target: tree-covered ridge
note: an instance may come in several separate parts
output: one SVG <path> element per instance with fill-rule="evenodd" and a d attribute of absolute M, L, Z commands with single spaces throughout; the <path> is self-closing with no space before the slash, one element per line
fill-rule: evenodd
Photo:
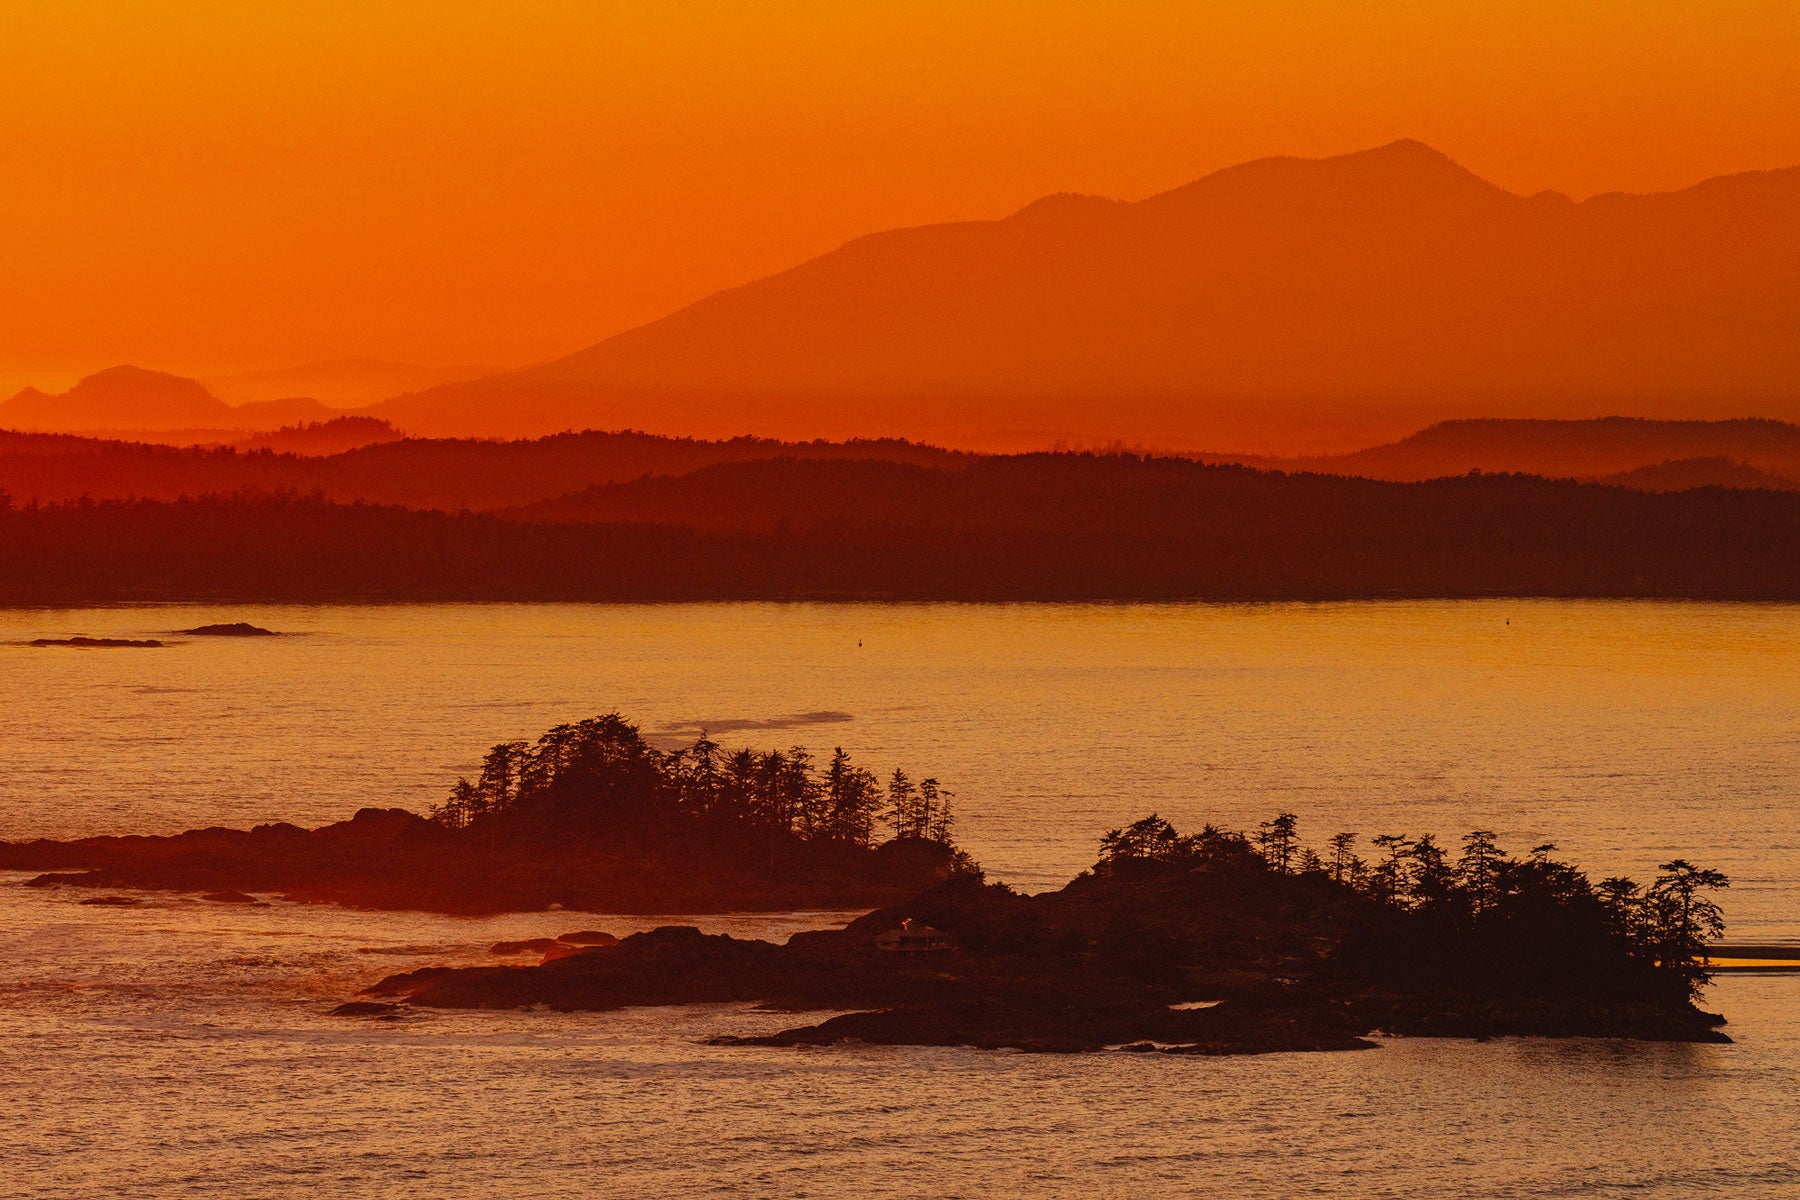
<path fill-rule="evenodd" d="M 1332 836 L 1323 855 L 1298 840 L 1296 815 L 1283 812 L 1249 835 L 1207 827 L 1186 836 L 1155 814 L 1103 836 L 1096 875 L 1132 874 L 1154 864 L 1191 870 L 1256 866 L 1364 901 L 1371 911 L 1344 945 L 1339 959 L 1393 977 L 1426 977 L 1505 988 L 1532 986 L 1550 972 L 1579 990 L 1641 993 L 1654 979 L 1693 995 L 1710 977 L 1705 965 L 1706 947 L 1723 934 L 1724 917 L 1709 893 L 1729 886 L 1725 875 L 1678 858 L 1662 864 L 1648 887 L 1620 875 L 1595 883 L 1577 866 L 1551 858 L 1555 844 L 1537 845 L 1522 859 L 1504 853 L 1491 830 L 1470 831 L 1454 853 L 1428 835 L 1381 834 L 1369 839 L 1377 855 L 1367 861 L 1356 852 L 1358 834 L 1346 832 Z"/>
<path fill-rule="evenodd" d="M 743 832 L 763 830 L 808 841 L 873 846 L 883 825 L 895 839 L 914 838 L 949 844 L 954 820 L 950 793 L 934 777 L 915 782 L 899 768 L 884 780 L 858 764 L 839 746 L 821 769 L 805 747 L 760 752 L 747 748 L 729 752 L 704 733 L 690 747 L 664 752 L 647 743 L 638 726 L 615 712 L 550 729 L 534 742 L 500 742 L 489 751 L 475 780 L 458 779 L 445 803 L 433 809 L 432 820 L 450 829 L 515 833 L 543 832 L 578 837 L 608 836 L 657 841 L 699 828 Z"/>
<path fill-rule="evenodd" d="M 1756 600 L 1800 598 L 1800 493 L 1706 488 L 1664 495 L 1521 476 L 1483 475 L 1401 484 L 1120 455 L 1035 454 L 981 460 L 957 471 L 893 462 L 750 461 L 620 486 L 562 524 L 475 512 L 425 511 L 255 491 L 168 501 L 110 500 L 0 506 L 0 603 L 35 605 L 199 598 L 328 602 L 379 600 L 681 600 L 772 598 L 1004 600 L 1181 599 L 1309 599 L 1508 596 L 1655 597 Z"/>

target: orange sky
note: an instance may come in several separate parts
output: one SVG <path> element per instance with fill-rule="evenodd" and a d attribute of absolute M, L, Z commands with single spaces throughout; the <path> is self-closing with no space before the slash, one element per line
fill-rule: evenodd
<path fill-rule="evenodd" d="M 566 353 L 713 290 L 770 272 L 879 227 L 1003 214 L 1048 191 L 1079 190 L 1135 199 L 1243 159 L 1274 153 L 1323 155 L 1416 136 L 1513 190 L 1656 190 L 1735 170 L 1800 164 L 1800 5 L 1781 1 L 1509 0 L 1505 3 L 979 3 L 673 3 L 231 3 L 65 0 L 0 8 L 0 393 L 29 382 L 60 388 L 84 371 L 122 361 L 198 374 L 348 356 L 511 365 Z"/>

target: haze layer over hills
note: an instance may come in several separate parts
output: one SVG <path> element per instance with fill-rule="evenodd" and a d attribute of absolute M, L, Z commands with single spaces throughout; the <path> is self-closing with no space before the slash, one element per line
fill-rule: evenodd
<path fill-rule="evenodd" d="M 654 476 L 683 476 L 711 464 L 749 460 L 814 458 L 894 461 L 933 467 L 956 467 L 967 457 L 937 448 L 896 441 L 790 443 L 746 437 L 713 442 L 659 437 L 629 432 L 564 434 L 513 442 L 458 439 L 371 439 L 369 444 L 329 454 L 241 452 L 228 447 L 179 447 L 48 434 L 0 431 L 0 490 L 17 502 L 128 498 L 157 499 L 252 492 L 316 494 L 341 502 L 370 502 L 436 510 L 487 509 L 544 501 L 594 485 Z M 326 434 L 347 421 L 375 422 L 370 418 L 341 418 L 312 432 Z M 287 449 L 269 438 L 271 450 Z"/>
<path fill-rule="evenodd" d="M 1731 175 L 1661 195 L 1519 196 L 1484 181 L 1423 144 L 1408 141 L 1320 161 L 1277 157 L 1243 164 L 1135 204 L 1067 194 L 1045 198 L 1006 218 L 876 233 L 773 277 L 714 295 L 665 318 L 542 366 L 396 397 L 373 410 L 411 433 L 527 435 L 592 426 L 720 436 L 744 432 L 805 438 L 890 433 L 978 448 L 1041 446 L 1058 437 L 1296 453 L 1370 445 L 1444 418 L 1478 416 L 1800 416 L 1800 169 Z"/>
<path fill-rule="evenodd" d="M 625 428 L 713 439 L 749 434 L 793 440 L 896 436 L 970 449 L 1009 450 L 1124 442 L 1176 450 L 1332 454 L 1389 441 L 1437 421 L 1497 417 L 1800 417 L 1800 168 L 1719 177 L 1678 192 L 1571 200 L 1554 192 L 1522 197 L 1484 181 L 1422 143 L 1405 141 L 1332 159 L 1257 159 L 1134 204 L 1071 194 L 1046 197 L 1007 217 L 871 234 L 785 272 L 728 291 L 553 362 L 501 374 L 355 359 L 196 381 L 125 366 L 97 373 L 58 397 L 31 388 L 0 404 L 0 427 L 85 432 L 265 430 L 357 411 L 416 435 L 531 437 L 568 430 Z"/>
<path fill-rule="evenodd" d="M 0 431 L 0 490 L 17 502 L 225 495 L 249 491 L 313 493 L 342 502 L 366 501 L 425 509 L 510 509 L 526 520 L 684 520 L 693 507 L 718 500 L 688 477 L 715 464 L 800 460 L 961 470 L 984 457 L 895 439 L 791 442 L 748 436 L 716 441 L 664 437 L 631 431 L 571 433 L 518 441 L 407 438 L 371 417 L 339 417 L 327 423 L 247 437 L 233 445 L 175 446 L 57 434 Z M 1406 482 L 1485 471 L 1606 482 L 1647 491 L 1683 490 L 1703 486 L 1800 490 L 1800 426 L 1766 420 L 1687 422 L 1613 418 L 1591 421 L 1468 421 L 1439 424 L 1391 444 L 1338 456 L 1292 459 L 1197 454 L 1199 460 L 1299 473 L 1343 475 Z M 880 476 L 865 470 L 855 475 L 860 499 L 835 494 L 844 473 L 789 471 L 761 476 L 771 492 L 728 501 L 725 522 L 788 503 L 825 512 L 838 504 L 882 502 L 870 484 Z M 644 482 L 620 492 L 590 492 L 590 488 Z"/>
<path fill-rule="evenodd" d="M 1790 463 L 1800 428 L 1773 421 L 1703 423 L 1615 421 L 1549 423 L 1478 422 L 1438 427 L 1371 453 L 1370 466 L 1399 475 L 1435 462 L 1455 477 L 1412 483 L 1114 453 L 967 454 L 898 440 L 800 443 L 751 438 L 716 441 L 591 432 L 517 441 L 402 438 L 321 455 L 152 445 L 55 434 L 0 432 L 0 574 L 6 603 L 80 603 L 203 597 L 282 599 L 706 599 L 820 596 L 1009 599 L 1558 595 L 1789 599 L 1800 597 L 1800 484 L 1767 468 Z M 1475 467 L 1496 463 L 1613 469 L 1610 487 Z M 1761 466 L 1722 456 L 1673 458 L 1696 448 L 1745 454 Z"/>
<path fill-rule="evenodd" d="M 371 359 L 352 359 L 309 363 L 289 368 L 269 369 L 207 377 L 201 381 L 207 389 L 229 403 L 239 405 L 305 396 L 335 408 L 352 408 L 371 404 L 401 393 L 452 382 L 459 382 L 497 373 L 493 367 L 433 367 Z"/>

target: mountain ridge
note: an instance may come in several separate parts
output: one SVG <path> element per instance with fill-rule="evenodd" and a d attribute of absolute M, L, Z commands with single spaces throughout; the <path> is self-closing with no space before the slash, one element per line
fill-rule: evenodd
<path fill-rule="evenodd" d="M 375 412 L 419 433 L 470 431 L 509 435 L 596 424 L 711 435 L 751 427 L 778 437 L 896 433 L 973 448 L 1011 430 L 1015 449 L 1063 436 L 1136 438 L 1186 446 L 1302 440 L 1363 446 L 1449 416 L 1580 415 L 1716 416 L 1728 411 L 1800 416 L 1800 352 L 1783 335 L 1800 317 L 1800 168 L 1715 177 L 1674 193 L 1522 196 L 1490 183 L 1421 143 L 1407 141 L 1328 159 L 1255 159 L 1133 203 L 1060 193 L 1000 217 L 873 232 L 779 273 L 707 296 L 667 316 L 542 365 L 388 399 Z"/>

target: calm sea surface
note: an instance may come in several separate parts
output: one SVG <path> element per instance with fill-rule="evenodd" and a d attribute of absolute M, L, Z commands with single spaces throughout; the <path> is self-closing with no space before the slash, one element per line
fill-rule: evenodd
<path fill-rule="evenodd" d="M 961 839 L 994 876 L 1031 889 L 1054 886 L 1090 862 L 1101 832 L 1154 809 L 1178 823 L 1245 827 L 1288 808 L 1316 844 L 1337 830 L 1455 836 L 1480 825 L 1517 853 L 1548 840 L 1596 874 L 1638 874 L 1679 853 L 1727 872 L 1733 938 L 1800 942 L 1800 607 L 1680 604 L 1472 602 L 1320 605 L 878 605 L 170 607 L 0 612 L 0 838 L 173 831 L 201 824 L 337 820 L 368 804 L 426 808 L 494 742 L 617 708 L 671 746 L 705 728 L 726 745 L 844 747 L 867 766 L 937 776 L 958 794 Z M 374 978 L 427 963 L 482 961 L 487 942 L 593 925 L 620 933 L 682 918 L 525 914 L 483 921 L 286 906 L 244 910 L 161 896 L 136 909 L 100 909 L 0 874 L 0 1196 L 1146 1195 L 1351 1196 L 1800 1196 L 1800 978 L 1727 977 L 1708 994 L 1739 1044 L 1696 1047 L 1593 1042 L 1388 1042 L 1375 1053 L 1206 1060 L 866 1048 L 803 1052 L 706 1048 L 704 1036 L 782 1027 L 794 1018 L 719 1007 L 596 1014 L 433 1013 L 390 1024 L 332 1021 L 323 1012 Z M 705 928 L 771 937 L 844 919 L 844 913 L 698 919 Z M 171 629 L 243 619 L 296 635 L 262 640 L 181 639 Z M 26 640 L 79 635 L 167 638 L 164 649 L 29 648 Z"/>

